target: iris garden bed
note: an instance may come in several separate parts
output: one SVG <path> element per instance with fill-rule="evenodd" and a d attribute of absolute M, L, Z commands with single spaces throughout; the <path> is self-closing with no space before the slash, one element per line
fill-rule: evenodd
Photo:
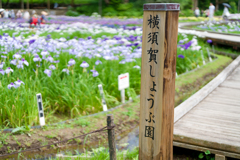
<path fill-rule="evenodd" d="M 86 115 L 102 111 L 101 100 L 97 85 L 102 83 L 108 107 L 108 109 L 120 104 L 120 94 L 117 79 L 118 75 L 127 72 L 130 74 L 130 87 L 126 93 L 126 98 L 134 97 L 140 93 L 141 61 L 141 27 L 135 26 L 128 27 L 120 25 L 119 27 L 110 27 L 99 24 L 85 24 L 80 22 L 72 24 L 51 24 L 43 26 L 40 28 L 29 29 L 28 24 L 20 23 L 11 23 L 5 22 L 1 25 L 0 48 L 1 59 L 0 66 L 1 89 L 0 98 L 0 112 L 2 116 L 0 118 L 0 124 L 1 128 L 9 127 L 32 126 L 38 124 L 38 116 L 37 105 L 35 95 L 40 92 L 43 97 L 44 110 L 47 124 L 57 121 Z M 179 33 L 177 55 L 178 53 L 176 70 L 178 75 L 194 69 L 199 66 L 203 66 L 203 61 L 208 62 L 209 58 L 209 54 L 206 49 L 209 45 L 200 40 L 195 36 L 191 36 Z"/>
<path fill-rule="evenodd" d="M 220 24 L 219 23 L 215 24 L 209 23 L 211 24 L 205 24 L 197 26 L 192 26 L 192 29 L 195 29 L 208 31 L 221 33 L 236 34 L 240 34 L 240 22 L 236 21 L 237 22 L 231 22 Z"/>

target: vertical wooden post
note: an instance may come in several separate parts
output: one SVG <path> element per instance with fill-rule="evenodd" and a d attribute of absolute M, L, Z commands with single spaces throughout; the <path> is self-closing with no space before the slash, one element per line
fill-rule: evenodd
<path fill-rule="evenodd" d="M 47 7 L 49 11 L 50 9 L 50 0 L 47 0 Z"/>
<path fill-rule="evenodd" d="M 178 3 L 151 3 L 149 4 L 144 4 L 143 27 L 142 50 L 141 86 L 140 115 L 139 147 L 139 160 L 173 160 L 173 135 L 174 113 L 175 82 L 176 68 L 177 43 L 178 29 L 178 18 L 180 6 Z"/>
<path fill-rule="evenodd" d="M 74 7 L 74 0 L 71 0 L 71 6 Z"/>
<path fill-rule="evenodd" d="M 27 0 L 27 8 L 29 11 L 29 0 Z"/>
<path fill-rule="evenodd" d="M 99 0 L 99 14 L 102 18 L 102 0 Z"/>
<path fill-rule="evenodd" d="M 24 9 L 24 0 L 21 0 L 21 9 Z"/>
<path fill-rule="evenodd" d="M 0 0 L 0 8 L 2 8 L 2 0 Z"/>
<path fill-rule="evenodd" d="M 110 160 L 116 160 L 116 149 L 115 140 L 115 136 L 114 129 L 108 129 L 108 136 L 109 148 L 110 156 Z M 107 125 L 108 127 L 112 127 L 114 126 L 114 122 L 113 115 L 109 114 L 111 115 L 107 115 Z"/>

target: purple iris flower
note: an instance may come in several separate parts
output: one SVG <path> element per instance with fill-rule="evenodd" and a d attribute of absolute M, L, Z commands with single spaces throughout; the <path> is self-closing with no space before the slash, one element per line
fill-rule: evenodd
<path fill-rule="evenodd" d="M 75 64 L 76 63 L 74 59 L 70 59 L 68 63 L 68 66 L 71 66 Z"/>
<path fill-rule="evenodd" d="M 18 80 L 14 82 L 16 87 L 16 88 L 20 86 L 22 84 L 23 84 L 25 83 L 20 80 Z"/>
<path fill-rule="evenodd" d="M 14 58 L 18 59 L 22 57 L 19 53 L 17 53 L 13 55 L 13 59 Z"/>
<path fill-rule="evenodd" d="M 5 58 L 6 60 L 7 56 L 5 56 L 1 55 L 1 58 Z"/>
<path fill-rule="evenodd" d="M 36 41 L 34 39 L 29 41 L 29 45 L 30 45 Z"/>
<path fill-rule="evenodd" d="M 19 61 L 19 64 L 25 64 L 27 67 L 29 64 L 25 59 L 21 59 L 21 61 Z"/>
<path fill-rule="evenodd" d="M 179 43 L 182 43 L 180 44 L 184 43 L 184 40 L 180 40 Z"/>
<path fill-rule="evenodd" d="M 18 68 L 24 69 L 24 68 L 23 64 L 18 64 L 17 67 Z"/>
<path fill-rule="evenodd" d="M 92 74 L 93 72 L 93 77 L 96 77 L 100 74 L 95 70 L 91 70 Z"/>
<path fill-rule="evenodd" d="M 95 63 L 95 65 L 98 65 L 103 63 L 99 60 L 98 59 Z"/>
<path fill-rule="evenodd" d="M 55 61 L 52 62 L 54 63 L 59 63 L 61 61 L 57 60 Z"/>
<path fill-rule="evenodd" d="M 47 51 L 43 51 L 42 50 L 41 55 L 45 57 L 45 56 L 49 54 Z"/>
<path fill-rule="evenodd" d="M 89 64 L 87 62 L 83 61 L 81 65 L 79 66 L 85 68 L 89 67 Z"/>
<path fill-rule="evenodd" d="M 5 63 L 6 62 L 1 62 L 0 64 L 0 68 L 3 68 L 3 66 Z"/>
<path fill-rule="evenodd" d="M 213 40 L 209 39 L 208 38 L 207 43 L 212 43 L 212 41 Z"/>
<path fill-rule="evenodd" d="M 18 87 L 12 82 L 7 86 L 9 90 L 10 89 L 13 87 L 16 88 Z"/>
<path fill-rule="evenodd" d="M 48 69 L 45 69 L 44 73 L 47 74 L 48 77 L 51 77 L 52 71 Z"/>
<path fill-rule="evenodd" d="M 140 44 L 138 43 L 134 43 L 134 46 L 138 46 Z"/>
<path fill-rule="evenodd" d="M 185 58 L 185 56 L 181 54 L 177 56 L 179 57 L 177 58 L 183 58 L 181 59 Z"/>
<path fill-rule="evenodd" d="M 6 72 L 2 69 L 0 69 L 0 72 L 3 76 L 5 73 Z"/>
<path fill-rule="evenodd" d="M 51 56 L 48 56 L 48 58 L 46 58 L 46 61 L 48 61 L 52 63 L 54 60 Z"/>
<path fill-rule="evenodd" d="M 40 55 L 36 55 L 33 59 L 34 62 L 40 61 L 39 62 L 43 60 L 38 56 Z"/>
<path fill-rule="evenodd" d="M 49 69 L 54 70 L 57 68 L 53 65 L 51 65 L 50 64 Z"/>
<path fill-rule="evenodd" d="M 12 70 L 9 66 L 5 71 L 6 74 L 9 74 L 7 73 L 13 72 L 13 68 Z"/>
<path fill-rule="evenodd" d="M 69 70 L 67 69 L 63 69 L 62 72 L 64 72 L 68 74 L 69 74 Z"/>

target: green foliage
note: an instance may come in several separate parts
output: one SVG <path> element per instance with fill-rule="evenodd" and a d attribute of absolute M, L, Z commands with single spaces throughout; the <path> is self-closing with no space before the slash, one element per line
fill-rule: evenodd
<path fill-rule="evenodd" d="M 214 160 L 215 159 L 213 155 L 209 155 L 211 154 L 209 150 L 207 150 L 203 153 L 200 153 L 198 157 L 200 159 L 204 159 L 205 158 L 207 160 Z"/>
<path fill-rule="evenodd" d="M 132 3 L 122 3 L 124 4 L 120 4 L 115 8 L 119 11 L 125 11 L 130 9 L 134 6 L 133 5 Z"/>
<path fill-rule="evenodd" d="M 19 134 L 29 132 L 31 128 L 31 126 L 20 126 L 22 127 L 17 127 L 14 129 L 13 129 L 11 133 L 14 134 Z"/>
<path fill-rule="evenodd" d="M 187 10 L 182 10 L 179 12 L 179 16 L 189 17 L 190 16 L 194 16 L 194 12 L 190 9 L 185 9 Z"/>
<path fill-rule="evenodd" d="M 71 16 L 75 17 L 79 16 L 79 13 L 75 11 L 71 10 L 68 10 L 66 13 L 67 16 Z"/>
<path fill-rule="evenodd" d="M 111 6 L 104 8 L 103 11 L 103 15 L 108 16 L 117 16 L 118 14 L 118 12 Z"/>
<path fill-rule="evenodd" d="M 215 11 L 214 15 L 217 16 L 222 16 L 223 12 L 223 10 L 218 10 L 216 11 Z"/>
<path fill-rule="evenodd" d="M 81 6 L 76 8 L 76 11 L 80 13 L 81 14 L 88 15 L 89 16 L 93 14 L 91 13 L 98 12 L 99 11 L 98 4 L 99 3 L 93 3 L 90 5 L 83 5 Z"/>
<path fill-rule="evenodd" d="M 232 1 L 228 4 L 230 4 L 231 8 L 229 9 L 231 13 L 237 13 L 238 12 L 236 3 L 233 1 Z"/>

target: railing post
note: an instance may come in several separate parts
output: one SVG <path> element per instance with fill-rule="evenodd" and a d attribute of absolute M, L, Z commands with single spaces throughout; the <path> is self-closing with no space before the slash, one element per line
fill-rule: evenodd
<path fill-rule="evenodd" d="M 110 160 L 116 160 L 116 149 L 115 140 L 115 136 L 114 129 L 111 127 L 114 127 L 114 122 L 113 115 L 109 114 L 108 116 L 107 114 L 107 119 L 108 135 L 109 150 L 110 156 Z"/>

